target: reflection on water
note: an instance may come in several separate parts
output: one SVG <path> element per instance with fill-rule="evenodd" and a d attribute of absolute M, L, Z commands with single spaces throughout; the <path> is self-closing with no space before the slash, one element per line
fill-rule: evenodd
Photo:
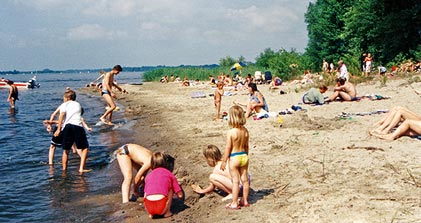
<path fill-rule="evenodd" d="M 16 108 L 9 108 L 8 112 L 10 120 L 10 123 L 14 123 L 12 124 L 16 123 L 16 115 L 17 111 Z"/>

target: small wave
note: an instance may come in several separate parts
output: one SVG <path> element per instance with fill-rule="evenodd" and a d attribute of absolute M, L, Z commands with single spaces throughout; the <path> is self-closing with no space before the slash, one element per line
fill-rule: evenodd
<path fill-rule="evenodd" d="M 107 162 L 110 164 L 116 160 L 117 158 L 117 150 L 116 150 L 108 156 Z"/>

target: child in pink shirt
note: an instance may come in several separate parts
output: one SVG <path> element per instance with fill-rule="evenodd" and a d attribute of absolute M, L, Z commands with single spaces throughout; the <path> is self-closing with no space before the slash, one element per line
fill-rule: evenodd
<path fill-rule="evenodd" d="M 163 216 L 164 218 L 172 216 L 170 209 L 174 192 L 179 199 L 183 198 L 183 192 L 176 178 L 172 172 L 174 165 L 174 158 L 167 154 L 160 152 L 155 152 L 151 159 L 151 167 L 152 171 L 146 176 L 145 183 L 145 189 L 144 204 L 150 218 L 152 218 L 155 216 Z"/>

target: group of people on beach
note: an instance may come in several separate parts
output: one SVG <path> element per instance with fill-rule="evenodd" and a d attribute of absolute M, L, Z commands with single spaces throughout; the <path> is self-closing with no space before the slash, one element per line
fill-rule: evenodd
<path fill-rule="evenodd" d="M 55 147 L 63 147 L 62 164 L 62 170 L 67 170 L 68 157 L 71 149 L 80 156 L 80 162 L 79 173 L 88 172 L 91 170 L 85 169 L 85 166 L 89 148 L 89 144 L 86 135 L 85 129 L 91 131 L 92 129 L 87 125 L 82 116 L 83 114 L 83 109 L 80 104 L 76 101 L 76 92 L 67 87 L 63 97 L 63 103 L 51 114 L 50 119 L 42 121 L 46 126 L 47 131 L 53 133 L 50 146 L 48 164 L 53 166 L 54 160 Z M 116 106 L 114 100 L 116 97 L 112 87 L 116 88 L 122 92 L 128 92 L 125 90 L 118 86 L 114 79 L 114 75 L 116 75 L 122 71 L 122 67 L 119 65 L 115 65 L 111 71 L 103 74 L 103 88 L 101 93 L 108 106 L 104 114 L 100 117 L 100 121 L 108 125 L 112 125 L 112 114 Z M 58 114 L 58 119 L 55 118 Z"/>
<path fill-rule="evenodd" d="M 124 179 L 121 188 L 122 202 L 136 201 L 139 197 L 143 197 L 144 204 L 150 218 L 161 217 L 170 217 L 172 214 L 170 209 L 173 197 L 180 199 L 184 199 L 184 194 L 182 189 L 178 183 L 176 178 L 172 173 L 174 165 L 174 158 L 164 152 L 154 152 L 142 146 L 135 144 L 125 144 L 115 151 L 118 163 Z M 250 181 L 248 171 L 249 131 L 245 128 L 246 120 L 244 110 L 239 106 L 235 105 L 230 108 L 228 114 L 229 118 L 228 124 L 231 128 L 227 133 L 226 145 L 224 154 L 214 145 L 210 145 L 203 149 L 203 154 L 209 166 L 215 168 L 209 178 L 210 181 L 209 186 L 203 189 L 197 185 L 192 185 L 192 189 L 196 192 L 202 194 L 212 192 L 214 189 L 219 188 L 228 194 L 224 200 L 231 199 L 233 200 L 224 207 L 228 209 L 235 210 L 249 206 L 248 198 L 250 187 Z M 133 170 L 136 171 L 132 187 L 133 175 Z"/>
<path fill-rule="evenodd" d="M 247 84 L 249 99 L 245 104 L 235 100 L 226 115 L 230 128 L 227 133 L 226 142 L 223 154 L 216 145 L 209 145 L 203 149 L 203 155 L 207 163 L 213 170 L 209 177 L 209 185 L 204 188 L 194 184 L 190 186 L 196 193 L 203 194 L 211 192 L 217 188 L 228 194 L 222 200 L 232 199 L 224 208 L 231 210 L 237 210 L 250 205 L 248 199 L 250 188 L 250 176 L 248 172 L 249 160 L 249 132 L 245 126 L 247 119 L 253 115 L 267 114 L 269 110 L 266 99 L 258 89 L 256 83 L 251 82 Z M 143 197 L 144 205 L 150 218 L 172 216 L 171 207 L 173 198 L 184 199 L 184 193 L 175 176 L 172 172 L 175 164 L 175 159 L 165 152 L 153 152 L 149 149 L 137 144 L 125 144 L 117 149 L 114 153 L 123 176 L 121 187 L 122 203 L 136 201 L 139 197 Z M 56 146 L 62 146 L 63 150 L 62 161 L 63 170 L 67 169 L 68 157 L 71 149 L 80 156 L 79 172 L 83 173 L 89 171 L 85 166 L 89 148 L 85 130 L 91 130 L 82 117 L 83 109 L 76 100 L 76 93 L 70 89 L 66 89 L 63 98 L 63 102 L 51 115 L 50 119 L 43 122 L 47 125 L 47 130 L 54 133 L 51 142 L 48 162 L 52 165 L 54 161 L 54 153 Z M 421 116 L 405 108 L 395 107 L 388 112 L 386 116 L 376 123 L 369 134 L 383 139 L 392 140 L 404 135 L 413 136 L 421 136 Z M 355 86 L 349 82 L 349 77 L 344 63 L 340 60 L 337 82 L 332 95 L 326 98 L 322 95 L 329 89 L 324 85 L 318 88 L 312 88 L 303 95 L 302 100 L 304 104 L 322 104 L 339 100 L 344 101 L 354 101 L 357 93 Z M 115 97 L 114 88 L 127 93 L 114 80 L 114 76 L 122 71 L 122 67 L 116 64 L 110 72 L 104 73 L 103 77 L 101 94 L 107 104 L 107 108 L 104 114 L 100 117 L 100 121 L 107 125 L 112 125 L 112 114 L 116 106 L 114 101 Z M 216 110 L 215 119 L 221 119 L 221 106 L 225 83 L 221 81 L 214 81 L 216 88 L 214 94 L 214 103 Z M 59 114 L 58 121 L 54 118 Z"/>
<path fill-rule="evenodd" d="M 114 152 L 123 176 L 123 182 L 121 186 L 122 196 L 122 202 L 136 201 L 138 197 L 144 196 L 143 202 L 150 218 L 159 217 L 168 217 L 172 215 L 170 208 L 174 196 L 182 200 L 184 194 L 173 173 L 175 158 L 164 152 L 153 152 L 146 148 L 135 144 L 125 144 Z M 67 170 L 70 149 L 80 157 L 79 173 L 84 173 L 92 170 L 85 168 L 89 147 L 85 130 L 92 131 L 83 118 L 83 109 L 76 99 L 76 92 L 67 87 L 63 97 L 63 103 L 51 114 L 50 119 L 44 121 L 48 131 L 53 133 L 49 153 L 48 163 L 53 166 L 55 149 L 61 146 L 63 150 L 62 159 L 62 167 L 63 171 Z M 249 206 L 247 198 L 249 187 L 247 179 L 248 159 L 248 132 L 244 125 L 246 120 L 243 109 L 238 106 L 233 106 L 229 113 L 231 129 L 228 133 L 226 152 L 224 157 L 218 157 L 220 171 L 230 176 L 225 183 L 229 189 L 227 193 L 233 194 L 233 201 L 225 207 L 231 209 L 239 209 L 240 205 Z M 117 65 L 109 72 L 104 74 L 101 94 L 108 106 L 105 113 L 100 117 L 100 121 L 108 125 L 112 124 L 112 113 L 115 108 L 114 98 L 116 97 L 113 89 L 115 88 L 123 92 L 127 92 L 115 83 L 114 76 L 123 70 L 121 66 Z M 240 181 L 242 182 L 243 192 L 243 198 L 239 204 L 238 199 Z M 132 196 L 129 196 L 133 175 L 133 170 L 137 170 L 134 180 Z M 231 179 L 232 183 L 226 183 Z M 200 192 L 197 186 L 196 191 Z"/>

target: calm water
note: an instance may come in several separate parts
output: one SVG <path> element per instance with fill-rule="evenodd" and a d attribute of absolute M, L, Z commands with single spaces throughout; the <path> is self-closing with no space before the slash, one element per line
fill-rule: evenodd
<path fill-rule="evenodd" d="M 24 89 L 19 91 L 20 100 L 17 101 L 15 111 L 10 110 L 7 100 L 8 89 L 0 89 L 0 189 L 0 222 L 98 222 L 105 216 L 106 207 L 100 207 L 85 201 L 89 198 L 98 195 L 108 193 L 112 190 L 119 191 L 120 178 L 115 179 L 109 173 L 110 163 L 112 151 L 120 145 L 130 141 L 130 127 L 134 124 L 124 119 L 123 112 L 115 112 L 114 120 L 119 128 L 114 129 L 95 125 L 104 111 L 105 104 L 99 95 L 94 96 L 78 92 L 77 89 L 94 80 L 100 74 L 92 73 L 83 73 L 81 74 L 38 74 L 37 79 L 41 86 L 37 89 Z M 88 156 L 87 167 L 94 171 L 82 175 L 78 174 L 79 157 L 71 155 L 68 172 L 64 174 L 61 170 L 61 163 L 57 164 L 52 168 L 46 164 L 48 159 L 48 150 L 51 137 L 42 124 L 42 120 L 48 119 L 50 115 L 62 102 L 62 98 L 66 85 L 77 90 L 77 100 L 85 110 L 84 117 L 87 122 L 94 130 L 88 134 L 88 140 L 90 144 L 90 152 Z M 141 83 L 141 73 L 123 73 L 118 75 L 115 79 L 121 83 Z M 16 81 L 27 81 L 33 75 L 10 75 L 2 77 Z M 56 148 L 55 162 L 61 162 L 61 148 Z"/>

